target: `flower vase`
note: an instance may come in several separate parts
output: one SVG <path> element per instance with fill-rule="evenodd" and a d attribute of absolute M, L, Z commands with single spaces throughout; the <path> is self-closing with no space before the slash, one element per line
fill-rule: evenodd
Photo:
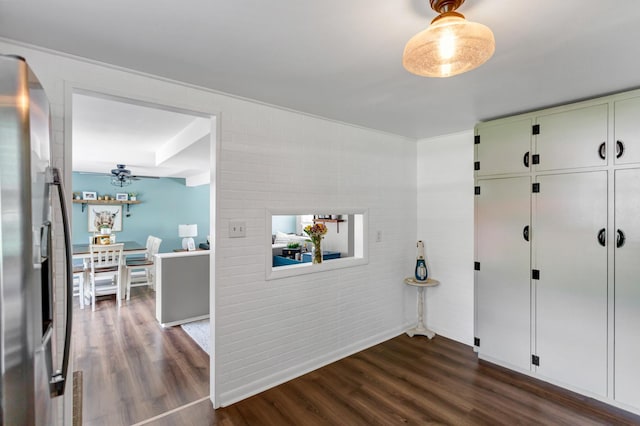
<path fill-rule="evenodd" d="M 322 256 L 321 241 L 318 241 L 313 243 L 312 252 L 311 254 L 312 258 L 312 262 L 313 264 L 317 264 L 322 263 Z"/>

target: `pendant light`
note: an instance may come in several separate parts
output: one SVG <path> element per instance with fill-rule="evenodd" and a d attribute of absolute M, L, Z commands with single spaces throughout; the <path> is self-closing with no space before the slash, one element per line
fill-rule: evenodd
<path fill-rule="evenodd" d="M 428 28 L 417 34 L 409 40 L 405 47 L 403 55 L 403 65 L 407 71 L 421 76 L 432 77 L 449 77 L 469 71 L 479 66 L 485 62 L 493 55 L 495 48 L 495 41 L 492 31 L 484 25 L 467 21 L 464 16 L 455 11 L 465 0 L 429 0 L 432 9 L 439 13 Z"/>

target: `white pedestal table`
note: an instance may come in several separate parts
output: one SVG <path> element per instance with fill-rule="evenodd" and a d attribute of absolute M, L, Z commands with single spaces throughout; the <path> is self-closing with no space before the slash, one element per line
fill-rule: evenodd
<path fill-rule="evenodd" d="M 415 335 L 422 335 L 431 339 L 435 336 L 434 332 L 426 327 L 425 320 L 424 295 L 424 289 L 427 287 L 434 287 L 440 284 L 439 281 L 429 278 L 424 281 L 419 281 L 412 277 L 404 278 L 404 283 L 411 286 L 417 287 L 418 291 L 417 290 L 418 303 L 417 307 L 418 313 L 418 318 L 416 326 L 413 327 L 406 331 L 406 334 L 412 337 Z"/>

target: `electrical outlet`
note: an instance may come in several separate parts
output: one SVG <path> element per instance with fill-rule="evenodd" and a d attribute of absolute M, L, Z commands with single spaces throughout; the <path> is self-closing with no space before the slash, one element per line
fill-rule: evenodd
<path fill-rule="evenodd" d="M 232 238 L 238 238 L 245 237 L 246 235 L 246 222 L 242 221 L 230 221 L 229 224 L 229 237 Z"/>
<path fill-rule="evenodd" d="M 376 236 L 376 242 L 381 242 L 382 240 L 382 231 L 378 230 Z"/>

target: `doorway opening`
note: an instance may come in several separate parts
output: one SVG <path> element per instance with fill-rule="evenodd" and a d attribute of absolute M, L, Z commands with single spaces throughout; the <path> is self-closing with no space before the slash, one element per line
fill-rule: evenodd
<path fill-rule="evenodd" d="M 209 267 L 208 292 L 211 303 L 214 297 L 215 209 L 215 170 L 218 135 L 218 114 L 187 109 L 73 87 L 67 94 L 70 135 L 66 137 L 71 150 L 67 179 L 72 184 L 72 239 L 74 246 L 87 245 L 96 234 L 95 217 L 105 210 L 116 217 L 119 227 L 111 229 L 110 242 L 132 242 L 143 247 L 149 235 L 162 239 L 158 253 L 172 255 L 182 246 L 180 230 L 187 224 L 196 231 L 195 248 L 208 249 Z M 143 278 L 140 286 L 131 288 L 128 301 L 126 295 L 127 274 L 121 274 L 121 307 L 112 295 L 99 300 L 93 312 L 91 304 L 80 309 L 80 284 L 84 290 L 91 279 L 87 273 L 78 273 L 78 294 L 74 295 L 74 339 L 73 363 L 75 371 L 82 371 L 84 392 L 83 415 L 85 421 L 103 419 L 122 411 L 122 403 L 127 406 L 126 415 L 117 416 L 127 425 L 139 422 L 208 396 L 214 402 L 214 312 L 207 312 L 210 322 L 208 334 L 210 356 L 205 353 L 200 342 L 191 338 L 179 325 L 203 318 L 202 312 L 196 317 L 187 312 L 163 328 L 158 321 L 158 273 L 154 268 L 151 280 Z M 164 285 L 180 285 L 165 280 Z"/>

